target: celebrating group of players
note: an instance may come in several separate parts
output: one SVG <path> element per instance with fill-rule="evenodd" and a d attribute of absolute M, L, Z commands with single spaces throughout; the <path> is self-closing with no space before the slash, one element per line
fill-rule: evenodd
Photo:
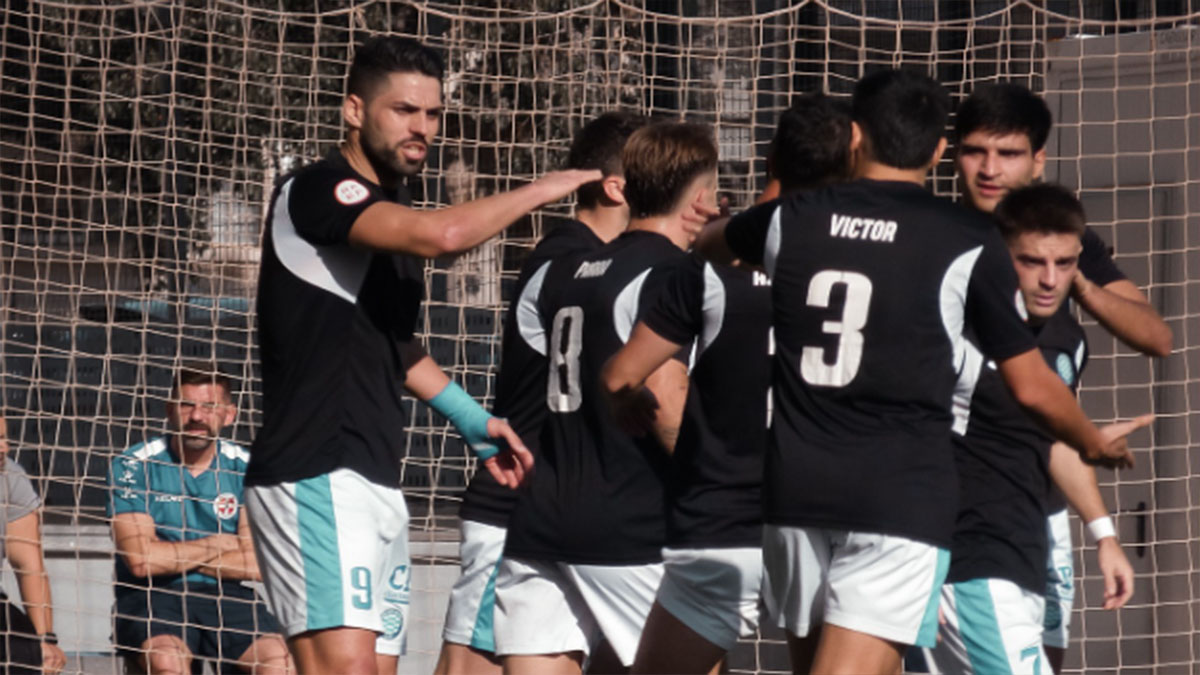
<path fill-rule="evenodd" d="M 399 488 L 403 388 L 447 416 L 483 461 L 461 509 L 463 575 L 452 591 L 438 672 L 710 672 L 759 622 L 760 598 L 770 620 L 786 630 L 795 671 L 890 674 L 914 644 L 934 672 L 1033 673 L 1047 670 L 1042 644 L 1063 649 L 1074 572 L 1060 491 L 1097 537 L 1108 608 L 1125 604 L 1133 580 L 1089 465 L 1129 466 L 1124 436 L 1150 418 L 1096 429 L 1072 396 L 1088 350 L 1066 301 L 1071 295 L 1123 340 L 1150 354 L 1170 351 L 1170 332 L 1134 285 L 1121 276 L 1069 190 L 1039 183 L 1051 117 L 1043 101 L 1017 85 L 991 85 L 972 94 L 956 115 L 957 159 L 967 206 L 928 193 L 925 177 L 945 151 L 950 98 L 938 83 L 910 71 L 878 70 L 859 81 L 849 109 L 823 95 L 803 96 L 782 116 L 769 159 L 771 186 L 757 205 L 729 219 L 716 209 L 718 149 L 710 128 L 613 112 L 584 125 L 572 142 L 568 166 L 517 190 L 441 210 L 409 209 L 403 180 L 419 172 L 439 125 L 442 67 L 437 54 L 413 40 L 383 36 L 366 42 L 354 55 L 343 112 L 348 138 L 336 152 L 283 181 L 268 217 L 258 304 L 265 419 L 247 470 L 247 505 L 266 592 L 301 672 L 396 672 L 409 598 L 408 517 Z M 419 259 L 469 250 L 538 206 L 576 192 L 576 218 L 552 229 L 526 260 L 506 319 L 495 408 L 494 418 L 449 379 L 412 338 L 422 292 Z"/>

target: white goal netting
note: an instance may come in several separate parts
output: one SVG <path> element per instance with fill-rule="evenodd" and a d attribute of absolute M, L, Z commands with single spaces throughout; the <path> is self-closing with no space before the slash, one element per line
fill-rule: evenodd
<path fill-rule="evenodd" d="M 249 442 L 260 419 L 260 390 L 251 319 L 265 197 L 277 176 L 326 152 L 341 136 L 339 108 L 352 46 L 381 31 L 414 35 L 445 51 L 447 67 L 443 131 L 415 193 L 420 205 L 435 206 L 509 189 L 562 164 L 572 132 L 597 113 L 616 107 L 711 123 L 720 137 L 722 189 L 736 206 L 749 204 L 763 183 L 765 149 L 779 113 L 796 93 L 821 89 L 844 96 L 872 65 L 923 67 L 960 99 L 980 83 L 1014 79 L 1045 95 L 1057 119 L 1048 149 L 1048 177 L 1080 190 L 1093 227 L 1113 246 L 1118 263 L 1175 331 L 1175 352 L 1154 362 L 1134 353 L 1091 324 L 1093 358 L 1081 392 L 1085 409 L 1099 421 L 1157 412 L 1153 427 L 1134 436 L 1138 468 L 1100 479 L 1139 579 L 1135 599 L 1119 613 L 1101 611 L 1103 591 L 1091 550 L 1077 556 L 1080 589 L 1067 668 L 1092 672 L 1194 672 L 1200 651 L 1200 524 L 1200 323 L 1200 4 L 1194 0 L 646 0 L 440 0 L 431 2 L 256 0 L 117 1 L 5 0 L 0 5 L 0 378 L 16 459 L 27 468 L 46 504 L 45 538 L 59 633 L 76 669 L 97 672 L 81 659 L 110 652 L 112 547 L 104 512 L 107 465 L 114 453 L 161 432 L 172 369 L 184 358 L 215 358 L 240 378 L 233 438 Z M 570 212 L 563 203 L 532 216 L 465 258 L 427 265 L 428 300 L 419 330 L 435 359 L 478 398 L 490 404 L 506 292 L 547 216 Z M 457 554 L 454 517 L 472 467 L 458 438 L 421 406 L 413 406 L 405 476 L 420 564 L 411 672 L 427 672 Z M 730 661 L 734 671 L 781 672 L 789 667 L 777 633 L 741 645 Z M 955 194 L 953 167 L 947 163 L 935 173 L 935 190 Z"/>

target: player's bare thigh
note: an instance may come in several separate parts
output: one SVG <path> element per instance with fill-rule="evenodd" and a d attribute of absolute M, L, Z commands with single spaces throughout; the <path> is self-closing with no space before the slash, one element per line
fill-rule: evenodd
<path fill-rule="evenodd" d="M 347 675 L 375 675 L 379 672 L 375 649 L 377 634 L 367 629 L 348 627 L 339 627 L 298 634 L 288 640 L 288 647 L 294 658 L 298 673 L 343 673 Z"/>

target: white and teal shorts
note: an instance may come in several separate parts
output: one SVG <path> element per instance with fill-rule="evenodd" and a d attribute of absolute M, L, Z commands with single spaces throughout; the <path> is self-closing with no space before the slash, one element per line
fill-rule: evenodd
<path fill-rule="evenodd" d="M 952 675 L 1052 675 L 1042 645 L 1043 598 L 1039 594 L 1022 588 L 1009 580 L 990 578 L 944 585 L 942 592 L 942 611 L 945 621 L 941 629 L 941 640 L 925 653 L 930 672 Z"/>
<path fill-rule="evenodd" d="M 623 565 L 588 565 L 509 558 L 502 559 L 496 585 L 495 630 L 496 653 L 500 655 L 530 655 L 581 652 L 586 656 L 605 638 L 625 667 L 632 665 L 645 624 L 663 576 L 663 563 Z"/>
<path fill-rule="evenodd" d="M 806 637 L 813 628 L 827 623 L 906 645 L 933 646 L 937 633 L 937 608 L 941 588 L 949 568 L 949 550 L 898 536 L 844 530 L 766 525 L 764 532 L 763 558 L 765 567 L 764 598 L 768 611 L 779 626 L 797 637 Z"/>
<path fill-rule="evenodd" d="M 704 639 L 727 651 L 733 648 L 739 637 L 754 636 L 759 620 L 763 572 L 762 547 L 716 548 L 663 549 L 664 575 L 656 600 L 666 611 Z"/>
<path fill-rule="evenodd" d="M 1068 511 L 1064 509 L 1050 515 L 1047 519 L 1048 552 L 1043 645 L 1065 649 L 1069 640 L 1069 631 L 1075 595 L 1073 550 Z"/>
<path fill-rule="evenodd" d="M 465 645 L 486 652 L 495 652 L 494 623 L 495 588 L 506 537 L 506 528 L 463 519 L 461 526 L 461 574 L 451 590 L 443 632 L 443 640 L 449 643 Z"/>
<path fill-rule="evenodd" d="M 270 486 L 247 486 L 244 497 L 268 604 L 288 638 L 310 631 L 344 627 L 361 628 L 377 632 L 376 653 L 398 655 L 404 652 L 410 596 L 411 571 L 408 544 L 409 513 L 401 490 L 381 486 L 346 468 L 314 477 Z"/>

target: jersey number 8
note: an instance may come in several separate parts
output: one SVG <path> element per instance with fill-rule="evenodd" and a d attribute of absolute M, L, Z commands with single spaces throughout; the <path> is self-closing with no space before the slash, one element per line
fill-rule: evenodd
<path fill-rule="evenodd" d="M 583 310 L 577 306 L 569 306 L 559 310 L 554 317 L 551 332 L 550 358 L 547 388 L 547 405 L 550 411 L 557 413 L 569 413 L 578 410 L 582 402 L 582 392 L 580 382 L 580 356 L 582 348 Z"/>
<path fill-rule="evenodd" d="M 837 350 L 832 363 L 826 363 L 824 347 L 804 346 L 801 356 L 800 372 L 803 379 L 811 385 L 834 387 L 846 386 L 854 379 L 861 364 L 864 339 L 861 331 L 866 325 L 872 286 L 870 279 L 861 273 L 835 270 L 827 270 L 816 273 L 810 282 L 806 302 L 809 307 L 828 308 L 834 286 L 841 284 L 846 285 L 846 296 L 840 321 L 823 321 L 822 332 L 838 336 Z"/>

